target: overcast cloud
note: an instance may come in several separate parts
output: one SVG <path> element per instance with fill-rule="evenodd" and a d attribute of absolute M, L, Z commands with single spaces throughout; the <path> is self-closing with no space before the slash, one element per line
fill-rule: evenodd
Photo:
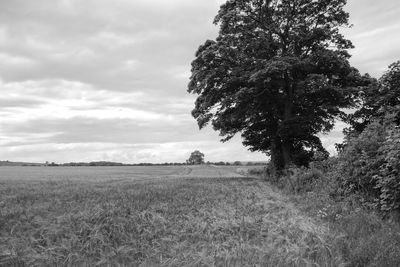
<path fill-rule="evenodd" d="M 251 153 L 241 146 L 240 137 L 223 144 L 219 142 L 219 135 L 208 128 L 199 132 L 196 122 L 190 115 L 195 97 L 186 93 L 186 89 L 190 72 L 190 64 L 199 45 L 207 39 L 215 38 L 218 28 L 211 24 L 222 1 L 210 0 L 39 0 L 32 1 L 13 0 L 1 0 L 0 8 L 0 160 L 51 162 L 106 160 L 124 162 L 183 162 L 193 150 L 200 149 L 209 161 L 265 160 L 265 156 L 260 153 Z M 348 8 L 354 28 L 342 30 L 357 48 L 352 51 L 352 65 L 378 78 L 390 63 L 400 59 L 400 4 L 395 0 L 349 0 Z M 341 140 L 340 125 L 333 133 L 322 138 L 327 149 L 333 152 L 333 144 Z"/>

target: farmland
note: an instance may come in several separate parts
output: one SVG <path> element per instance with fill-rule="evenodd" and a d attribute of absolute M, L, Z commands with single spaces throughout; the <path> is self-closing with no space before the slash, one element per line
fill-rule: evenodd
<path fill-rule="evenodd" d="M 156 167 L 26 167 L 22 168 L 10 167 L 0 168 L 0 265 L 33 266 L 93 266 L 249 266 L 260 265 L 283 266 L 305 266 L 315 263 L 325 266 L 339 265 L 342 260 L 339 253 L 331 248 L 328 241 L 331 237 L 327 229 L 301 213 L 283 196 L 271 189 L 268 184 L 256 178 L 246 177 L 236 173 L 235 167 L 196 166 L 160 166 Z"/>

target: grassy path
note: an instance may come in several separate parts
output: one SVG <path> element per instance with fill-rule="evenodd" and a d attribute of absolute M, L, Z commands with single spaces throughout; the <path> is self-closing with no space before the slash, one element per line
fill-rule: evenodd
<path fill-rule="evenodd" d="M 44 181 L 0 182 L 0 249 L 3 253 L 0 262 L 11 262 L 33 266 L 91 266 L 96 264 L 100 266 L 172 266 L 310 266 L 318 264 L 322 266 L 338 266 L 341 262 L 340 258 L 329 246 L 329 232 L 322 226 L 316 225 L 311 219 L 301 214 L 286 198 L 275 192 L 266 184 L 256 179 L 248 178 L 193 178 L 200 172 L 195 168 L 185 172 L 186 178 L 162 179 L 141 181 L 123 180 L 92 182 Z"/>

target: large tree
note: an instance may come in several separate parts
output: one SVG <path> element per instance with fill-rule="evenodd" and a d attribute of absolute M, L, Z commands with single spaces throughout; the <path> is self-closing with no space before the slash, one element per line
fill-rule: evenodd
<path fill-rule="evenodd" d="M 349 65 L 347 49 L 352 48 L 352 43 L 339 33 L 339 27 L 348 26 L 348 14 L 343 9 L 347 0 L 229 0 L 222 6 L 213 23 L 221 26 L 217 40 L 208 40 L 200 46 L 192 63 L 192 75 L 187 91 L 198 95 L 192 115 L 196 118 L 201 129 L 210 122 L 214 129 L 219 131 L 223 141 L 230 140 L 236 133 L 241 133 L 243 144 L 253 151 L 261 151 L 271 156 L 271 161 L 276 169 L 283 169 L 292 163 L 299 164 L 307 164 L 315 151 L 325 151 L 317 134 L 331 130 L 335 119 L 344 114 L 340 108 L 350 107 L 353 102 L 353 90 L 360 78 L 358 71 Z"/>

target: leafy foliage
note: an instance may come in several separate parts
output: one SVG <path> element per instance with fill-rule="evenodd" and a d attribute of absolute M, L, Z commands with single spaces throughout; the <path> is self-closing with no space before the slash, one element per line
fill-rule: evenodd
<path fill-rule="evenodd" d="M 389 66 L 388 71 L 378 80 L 366 77 L 364 77 L 364 86 L 359 96 L 359 109 L 355 113 L 348 116 L 347 120 L 352 127 L 347 131 L 357 134 L 361 133 L 366 127 L 370 123 L 374 120 L 378 120 L 382 121 L 388 112 L 393 112 L 396 106 L 400 105 L 400 61 L 397 61 Z M 396 111 L 395 114 L 395 121 L 398 126 L 400 123 L 400 112 Z"/>
<path fill-rule="evenodd" d="M 219 36 L 214 40 L 207 40 L 198 50 L 192 65 L 192 75 L 187 91 L 198 95 L 192 114 L 197 120 L 200 129 L 211 123 L 214 129 L 219 131 L 223 141 L 228 140 L 238 133 L 242 135 L 244 145 L 255 151 L 261 151 L 271 156 L 274 166 L 279 170 L 292 162 L 298 165 L 307 165 L 315 151 L 325 151 L 316 133 L 332 130 L 335 118 L 345 115 L 339 108 L 352 106 L 353 102 L 353 93 L 361 78 L 357 70 L 349 66 L 347 49 L 352 48 L 352 44 L 339 33 L 339 27 L 348 25 L 348 14 L 343 10 L 346 0 L 323 0 L 319 1 L 303 0 L 230 0 L 222 6 L 214 22 L 220 25 Z"/>
<path fill-rule="evenodd" d="M 376 187 L 380 192 L 380 200 L 381 208 L 386 211 L 395 210 L 400 210 L 400 133 L 399 129 L 395 128 L 394 130 L 393 128 L 388 130 L 388 133 L 385 142 L 379 152 L 384 153 L 384 163 L 381 168 L 378 176 L 376 176 L 377 183 Z"/>
<path fill-rule="evenodd" d="M 188 163 L 186 164 L 193 165 L 204 164 L 204 154 L 197 150 L 193 151 L 195 152 L 192 152 L 189 158 L 186 162 Z"/>
<path fill-rule="evenodd" d="M 353 115 L 353 119 L 359 119 L 353 121 L 352 128 L 347 134 L 346 146 L 341 155 L 342 185 L 346 193 L 355 192 L 360 192 L 367 197 L 366 202 L 370 203 L 384 211 L 400 211 L 400 131 L 399 127 L 400 123 L 400 61 L 390 65 L 388 71 L 384 74 L 377 85 L 370 86 L 368 92 L 364 98 L 364 104 L 362 108 Z M 359 130 L 363 130 L 358 134 Z"/>
<path fill-rule="evenodd" d="M 367 126 L 363 132 L 359 136 L 349 137 L 346 147 L 340 156 L 341 161 L 339 166 L 343 176 L 341 176 L 342 181 L 342 185 L 346 193 L 360 192 L 371 196 L 374 200 L 378 195 L 379 193 L 376 189 L 376 178 L 379 174 L 381 165 L 385 162 L 380 152 L 381 147 L 385 141 L 385 136 L 386 130 L 384 126 L 376 121 Z"/>

